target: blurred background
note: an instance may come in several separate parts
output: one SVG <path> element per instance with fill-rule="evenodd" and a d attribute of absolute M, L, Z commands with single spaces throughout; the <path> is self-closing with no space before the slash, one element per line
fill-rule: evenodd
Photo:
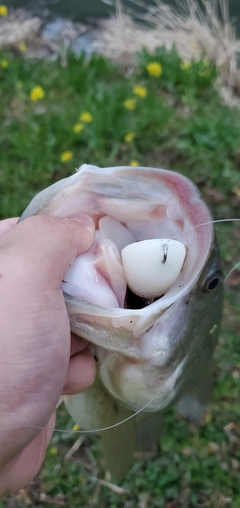
<path fill-rule="evenodd" d="M 38 0 L 38 3 L 34 0 L 9 0 L 5 3 L 10 7 L 19 8 L 23 7 L 29 9 L 36 14 L 48 17 L 61 16 L 68 18 L 74 21 L 79 21 L 84 22 L 108 16 L 115 12 L 115 0 Z M 130 9 L 132 13 L 138 14 L 144 12 L 144 8 L 148 7 L 155 4 L 154 0 L 122 0 L 122 5 L 126 8 Z M 240 4 L 239 0 L 229 0 L 229 9 L 231 18 L 235 19 L 238 33 L 240 29 L 240 23 L 239 19 L 240 11 Z M 166 0 L 165 4 L 175 6 L 176 2 L 173 0 Z M 187 4 L 187 0 L 180 0 L 182 1 L 176 3 L 182 7 Z M 201 5 L 201 1 L 199 0 L 199 5 Z"/>

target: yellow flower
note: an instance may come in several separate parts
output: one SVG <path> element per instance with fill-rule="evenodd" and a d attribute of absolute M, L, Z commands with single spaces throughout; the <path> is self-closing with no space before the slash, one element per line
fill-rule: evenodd
<path fill-rule="evenodd" d="M 131 142 L 134 138 L 135 137 L 135 133 L 131 132 L 127 133 L 129 134 L 126 134 L 124 138 L 127 143 Z"/>
<path fill-rule="evenodd" d="M 156 62 L 153 61 L 146 65 L 146 68 L 149 75 L 153 77 L 159 77 L 162 73 L 162 65 L 160 63 Z"/>
<path fill-rule="evenodd" d="M 60 158 L 61 162 L 66 162 L 72 159 L 73 155 L 71 151 L 67 150 L 69 151 L 67 151 L 62 152 L 61 156 L 60 154 Z"/>
<path fill-rule="evenodd" d="M 0 63 L 1 67 L 6 68 L 8 67 L 8 63 L 7 60 L 4 59 L 0 61 Z"/>
<path fill-rule="evenodd" d="M 8 12 L 8 10 L 7 6 L 6 6 L 2 4 L 0 6 L 0 16 L 7 16 Z"/>
<path fill-rule="evenodd" d="M 73 132 L 77 134 L 77 133 L 81 132 L 82 128 L 83 130 L 84 125 L 82 123 L 78 122 L 79 123 L 74 124 L 73 128 Z"/>
<path fill-rule="evenodd" d="M 81 113 L 80 118 L 81 122 L 89 123 L 91 122 L 93 117 L 92 117 L 91 113 L 87 112 L 89 111 L 85 111 Z"/>
<path fill-rule="evenodd" d="M 30 95 L 31 100 L 35 102 L 42 99 L 43 98 L 45 94 L 44 91 L 41 86 L 36 86 L 31 90 Z"/>
<path fill-rule="evenodd" d="M 146 97 L 147 93 L 147 89 L 143 86 L 135 86 L 133 89 L 133 93 L 138 96 L 143 98 Z"/>
<path fill-rule="evenodd" d="M 58 453 L 58 450 L 56 446 L 51 446 L 48 451 L 49 451 L 49 454 L 54 456 L 55 455 L 59 454 Z"/>
<path fill-rule="evenodd" d="M 139 165 L 138 161 L 134 160 L 133 159 L 130 163 L 130 166 L 139 166 Z"/>
<path fill-rule="evenodd" d="M 134 110 L 136 106 L 136 99 L 134 98 L 128 98 L 130 99 L 125 99 L 125 101 L 123 103 L 124 107 L 129 110 Z"/>
<path fill-rule="evenodd" d="M 187 61 L 182 61 L 180 64 L 180 68 L 183 70 L 188 70 L 191 66 L 191 62 L 186 60 Z"/>
<path fill-rule="evenodd" d="M 26 44 L 23 42 L 21 42 L 18 46 L 18 47 L 21 52 L 25 52 L 26 50 Z"/>
<path fill-rule="evenodd" d="M 80 428 L 81 427 L 77 424 L 75 424 L 72 428 L 73 431 L 78 431 Z"/>

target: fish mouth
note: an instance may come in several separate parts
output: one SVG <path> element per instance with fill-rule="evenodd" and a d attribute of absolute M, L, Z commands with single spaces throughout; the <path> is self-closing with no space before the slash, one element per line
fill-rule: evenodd
<path fill-rule="evenodd" d="M 76 174 L 57 183 L 36 196 L 25 211 L 21 219 L 36 214 L 42 214 L 76 218 L 78 213 L 91 215 L 95 223 L 95 238 L 90 250 L 78 257 L 65 275 L 62 287 L 67 308 L 72 332 L 89 341 L 98 361 L 98 369 L 101 380 L 107 391 L 122 404 L 135 410 L 143 407 L 146 401 L 150 411 L 166 406 L 175 397 L 176 387 L 184 370 L 189 348 L 187 344 L 182 348 L 190 311 L 186 300 L 198 289 L 199 280 L 210 256 L 214 242 L 214 230 L 210 213 L 194 184 L 181 174 L 161 169 L 138 167 L 99 168 L 83 164 Z M 145 275 L 145 268 L 153 262 L 148 258 L 141 264 L 142 257 L 134 263 L 144 242 L 156 242 L 162 242 L 159 252 L 159 270 L 168 264 L 170 253 L 170 241 L 180 242 L 185 250 L 184 258 L 180 270 L 171 284 L 152 290 L 152 286 L 144 286 L 143 282 L 148 284 L 148 277 L 142 277 L 140 286 L 135 286 L 139 273 Z M 129 271 L 124 261 L 124 251 L 133 247 L 135 251 Z M 154 268 L 151 273 L 151 285 L 155 283 L 158 273 Z M 141 270 L 136 272 L 132 280 L 130 273 L 140 266 Z M 125 242 L 118 242 L 122 231 Z M 191 337 L 195 332 L 195 324 L 192 324 Z"/>
<path fill-rule="evenodd" d="M 105 258 L 105 264 L 94 259 L 95 254 L 105 249 L 105 255 L 108 256 L 111 249 L 111 238 L 105 238 L 105 248 L 99 239 L 93 247 L 93 264 L 96 268 L 95 277 L 99 286 L 103 279 L 113 293 L 113 303 L 101 294 L 88 294 L 88 284 L 81 284 L 81 288 L 76 287 L 76 273 L 73 266 L 65 278 L 62 286 L 68 308 L 72 327 L 76 326 L 77 316 L 81 312 L 82 330 L 85 338 L 95 343 L 95 337 L 89 338 L 88 324 L 93 323 L 93 315 L 96 326 L 105 328 L 104 320 L 110 319 L 115 332 L 123 329 L 135 337 L 139 336 L 151 327 L 157 318 L 179 299 L 187 295 L 196 284 L 210 254 L 214 238 L 214 232 L 209 211 L 194 184 L 184 176 L 170 171 L 139 167 L 138 168 L 126 167 L 100 169 L 93 166 L 83 165 L 74 177 L 78 183 L 74 192 L 69 217 L 83 212 L 93 216 L 96 228 L 96 235 L 99 235 L 101 221 L 105 218 L 111 218 L 133 235 L 136 242 L 155 240 L 160 238 L 173 239 L 183 244 L 186 249 L 186 255 L 180 274 L 171 286 L 157 297 L 138 296 L 124 279 L 123 287 L 118 287 L 117 276 L 121 262 L 121 254 L 115 250 L 115 268 L 110 270 Z M 56 215 L 66 215 L 66 200 L 63 207 L 60 203 Z M 64 195 L 65 199 L 70 192 L 69 188 Z"/>
<path fill-rule="evenodd" d="M 139 336 L 152 326 L 157 318 L 179 299 L 187 295 L 196 284 L 210 255 L 214 239 L 214 230 L 211 216 L 196 187 L 189 179 L 178 173 L 162 169 L 129 166 L 101 168 L 84 164 L 79 169 L 76 174 L 59 182 L 44 190 L 35 197 L 22 215 L 21 220 L 29 216 L 37 214 L 53 215 L 63 217 L 72 217 L 79 213 L 89 214 L 95 220 L 96 234 L 99 238 L 99 223 L 105 217 L 111 218 L 130 232 L 138 242 L 164 238 L 181 242 L 186 247 L 186 255 L 180 274 L 167 290 L 153 298 L 136 298 L 132 288 L 128 289 L 126 284 L 119 284 L 123 270 L 119 253 L 111 240 L 103 242 L 96 239 L 91 255 L 91 262 L 87 261 L 84 269 L 77 275 L 72 265 L 64 280 L 62 287 L 73 331 L 94 343 L 98 343 L 96 328 L 103 333 L 111 325 L 117 338 L 116 342 L 123 343 L 122 333 L 135 337 Z M 89 284 L 86 278 L 87 268 L 90 264 L 95 271 Z M 96 261 L 99 251 L 104 252 L 105 258 L 103 263 L 100 255 Z M 114 269 L 109 262 L 115 256 Z M 103 285 L 107 286 L 107 292 L 101 292 Z M 91 283 L 95 277 L 95 286 Z"/>

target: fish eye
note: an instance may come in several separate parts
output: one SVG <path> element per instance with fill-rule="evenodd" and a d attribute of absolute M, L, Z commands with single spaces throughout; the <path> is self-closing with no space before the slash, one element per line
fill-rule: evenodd
<path fill-rule="evenodd" d="M 211 275 L 207 280 L 204 285 L 204 292 L 210 292 L 215 289 L 218 285 L 220 281 L 221 278 L 219 273 L 214 273 L 216 274 Z"/>

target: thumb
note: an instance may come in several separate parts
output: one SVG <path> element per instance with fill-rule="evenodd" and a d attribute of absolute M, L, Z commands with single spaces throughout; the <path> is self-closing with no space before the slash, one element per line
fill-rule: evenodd
<path fill-rule="evenodd" d="M 14 225 L 16 225 L 18 218 L 8 218 L 10 219 L 5 219 L 0 221 L 0 236 L 1 236 L 11 230 Z"/>
<path fill-rule="evenodd" d="M 3 259 L 2 269 L 6 268 L 8 275 L 10 266 L 12 276 L 23 276 L 25 288 L 28 282 L 35 283 L 38 288 L 43 287 L 59 287 L 64 276 L 75 257 L 83 253 L 90 248 L 94 237 L 94 222 L 90 216 L 83 214 L 79 214 L 74 218 L 69 219 L 50 216 L 36 216 L 25 219 L 0 238 L 0 254 Z"/>

